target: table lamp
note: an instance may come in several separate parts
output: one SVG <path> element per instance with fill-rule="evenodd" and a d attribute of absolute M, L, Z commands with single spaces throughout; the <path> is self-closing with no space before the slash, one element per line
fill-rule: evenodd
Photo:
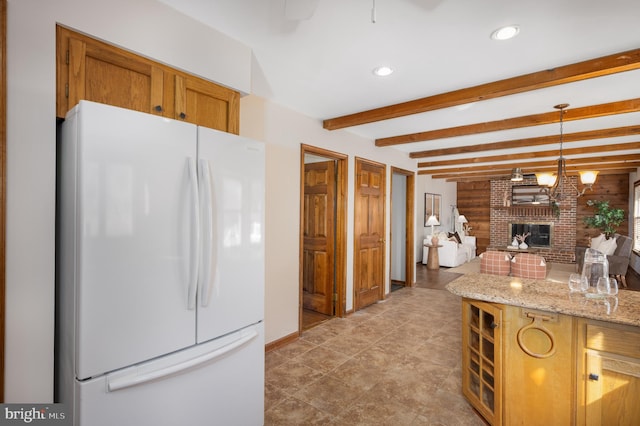
<path fill-rule="evenodd" d="M 431 241 L 434 246 L 438 244 L 438 239 L 436 235 L 435 237 L 434 230 L 434 226 L 439 225 L 441 224 L 439 222 L 435 215 L 430 215 L 426 223 L 426 225 L 430 225 L 431 227 Z"/>
<path fill-rule="evenodd" d="M 457 221 L 461 224 L 463 233 L 466 235 L 467 233 L 464 226 L 465 223 L 468 223 L 468 221 L 464 215 L 459 215 Z"/>

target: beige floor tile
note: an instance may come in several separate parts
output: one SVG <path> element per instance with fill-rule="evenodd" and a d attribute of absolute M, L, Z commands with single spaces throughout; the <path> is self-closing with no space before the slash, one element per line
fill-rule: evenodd
<path fill-rule="evenodd" d="M 317 345 L 303 339 L 299 339 L 294 342 L 275 350 L 274 352 L 288 359 L 294 358 L 318 346 Z"/>
<path fill-rule="evenodd" d="M 286 426 L 315 425 L 329 425 L 333 420 L 333 416 L 304 402 L 294 398 L 289 398 L 266 412 L 265 413 L 265 426 L 270 425 Z"/>
<path fill-rule="evenodd" d="M 294 393 L 318 379 L 324 375 L 319 371 L 311 368 L 297 361 L 289 361 L 276 367 L 267 372 L 265 379 L 266 382 L 290 394 Z"/>
<path fill-rule="evenodd" d="M 393 293 L 384 302 L 373 305 L 344 318 L 334 318 L 304 332 L 296 342 L 266 354 L 265 425 L 451 425 L 472 426 L 485 424 L 473 410 L 461 394 L 461 299 L 444 290 L 421 288 L 404 288 Z"/>
<path fill-rule="evenodd" d="M 350 357 L 342 353 L 320 346 L 306 352 L 295 358 L 295 360 L 315 370 L 326 373 L 334 369 L 343 363 L 350 359 Z"/>
<path fill-rule="evenodd" d="M 338 417 L 338 421 L 344 425 L 360 425 L 364 426 L 379 425 L 410 425 L 417 418 L 418 414 L 411 406 L 400 403 L 378 392 L 377 389 L 372 389 L 356 401 L 349 407 Z"/>
<path fill-rule="evenodd" d="M 362 388 L 345 383 L 335 378 L 329 376 L 325 376 L 296 393 L 295 397 L 315 407 L 335 416 L 337 416 L 347 408 L 365 392 Z"/>

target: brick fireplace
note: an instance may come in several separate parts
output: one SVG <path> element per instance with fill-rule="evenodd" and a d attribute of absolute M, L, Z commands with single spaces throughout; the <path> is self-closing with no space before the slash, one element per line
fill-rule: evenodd
<path fill-rule="evenodd" d="M 547 261 L 559 263 L 573 263 L 575 259 L 576 234 L 577 200 L 572 197 L 559 203 L 558 208 L 548 206 L 520 205 L 515 206 L 511 204 L 512 185 L 537 185 L 535 178 L 527 177 L 521 182 L 512 182 L 508 180 L 491 180 L 490 242 L 490 247 L 505 247 L 511 243 L 510 223 L 549 223 L 554 225 L 549 248 L 538 248 L 539 252 Z M 577 186 L 577 177 L 570 176 L 569 180 Z"/>

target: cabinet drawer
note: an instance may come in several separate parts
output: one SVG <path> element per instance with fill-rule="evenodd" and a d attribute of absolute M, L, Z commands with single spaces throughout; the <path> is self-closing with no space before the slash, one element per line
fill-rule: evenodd
<path fill-rule="evenodd" d="M 590 349 L 598 350 L 636 358 L 640 358 L 640 332 L 632 330 L 628 330 L 608 327 L 592 324 L 587 324 L 586 329 L 586 347 Z"/>

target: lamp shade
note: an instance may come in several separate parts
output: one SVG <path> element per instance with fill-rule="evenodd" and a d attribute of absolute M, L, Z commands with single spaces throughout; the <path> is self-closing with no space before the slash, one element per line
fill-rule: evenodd
<path fill-rule="evenodd" d="M 513 168 L 512 171 L 511 181 L 518 182 L 523 181 L 523 174 L 521 168 Z"/>
<path fill-rule="evenodd" d="M 457 220 L 460 223 L 468 223 L 468 221 L 464 215 L 460 215 Z"/>
<path fill-rule="evenodd" d="M 552 187 L 556 180 L 556 176 L 551 173 L 544 173 L 540 172 L 542 173 L 536 173 L 536 177 L 538 185 L 543 186 L 545 186 Z"/>
<path fill-rule="evenodd" d="M 585 185 L 592 185 L 595 183 L 598 173 L 598 171 L 581 171 L 580 173 L 579 171 L 581 183 Z"/>
<path fill-rule="evenodd" d="M 435 215 L 430 215 L 426 223 L 426 225 L 431 226 L 440 225 L 439 221 L 438 220 Z"/>

